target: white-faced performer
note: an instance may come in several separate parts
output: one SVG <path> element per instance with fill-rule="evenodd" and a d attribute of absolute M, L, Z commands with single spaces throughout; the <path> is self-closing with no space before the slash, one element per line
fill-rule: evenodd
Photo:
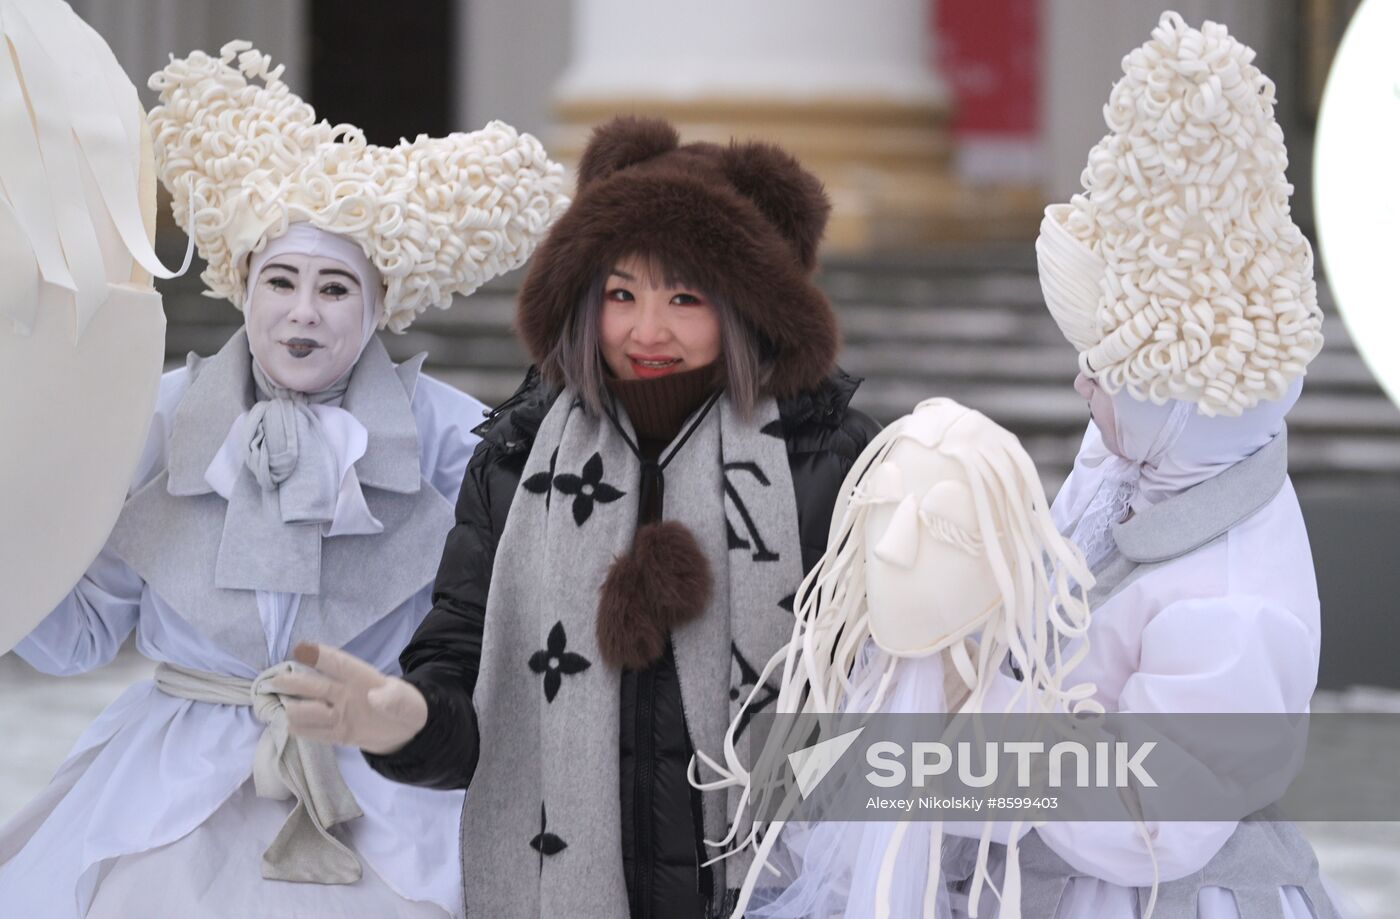
<path fill-rule="evenodd" d="M 216 58 L 196 51 L 151 77 L 163 103 L 149 116 L 162 180 L 173 196 L 175 217 L 198 243 L 210 292 L 244 311 L 245 324 L 216 355 L 165 375 L 133 489 L 104 550 L 70 594 L 16 649 L 45 673 L 72 675 L 104 664 L 134 630 L 139 651 L 158 663 L 155 680 L 131 688 L 90 727 L 44 793 L 0 832 L 0 902 L 6 915 L 55 917 L 254 916 L 446 917 L 461 911 L 458 819 L 462 795 L 390 783 L 370 770 L 360 752 L 289 738 L 281 699 L 268 685 L 299 640 L 343 647 L 387 672 L 427 610 L 440 547 L 453 522 L 452 506 L 483 416 L 481 403 L 418 372 L 422 359 L 392 364 L 375 330 L 401 331 L 427 306 L 444 308 L 491 277 L 519 266 L 565 206 L 561 173 L 535 139 L 496 121 L 478 132 L 375 148 L 354 127 L 323 122 L 284 85 L 266 57 L 235 41 Z"/>
<path fill-rule="evenodd" d="M 1080 354 L 1076 389 L 1088 399 L 1093 419 L 1053 510 L 1057 526 L 1080 546 L 1095 576 L 1087 654 L 1070 678 L 1096 685 L 1095 699 L 1110 713 L 1301 713 L 1308 710 L 1318 671 L 1320 609 L 1306 529 L 1288 474 L 1284 418 L 1298 397 L 1306 367 L 1322 346 L 1311 248 L 1289 216 L 1284 138 L 1273 116 L 1274 86 L 1251 62 L 1253 53 L 1212 22 L 1197 30 L 1167 12 L 1148 43 L 1127 55 L 1105 111 L 1110 132 L 1090 153 L 1082 195 L 1048 209 L 1037 245 L 1043 294 L 1058 326 Z M 1131 822 L 1047 823 L 1021 841 L 1022 916 L 1108 919 L 1140 916 L 1156 888 L 1155 919 L 1299 919 L 1338 916 L 1307 842 L 1291 823 L 1260 820 L 1206 822 L 1149 821 L 1151 845 Z M 983 898 L 978 916 L 997 915 L 996 905 Z"/>

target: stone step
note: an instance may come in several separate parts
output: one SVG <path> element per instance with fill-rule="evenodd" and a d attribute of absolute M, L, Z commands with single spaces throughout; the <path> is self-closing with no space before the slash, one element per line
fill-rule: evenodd
<path fill-rule="evenodd" d="M 825 264 L 818 280 L 836 305 L 843 330 L 842 367 L 866 379 L 855 404 L 885 423 L 932 395 L 948 396 L 983 411 L 1021 436 L 1048 481 L 1059 481 L 1076 449 L 1087 417 L 1083 400 L 1068 386 L 1075 373 L 1074 356 L 1043 306 L 1032 250 L 1027 247 L 978 247 L 906 258 L 832 259 Z M 1290 417 L 1293 470 L 1299 482 L 1376 480 L 1400 472 L 1400 412 L 1385 399 L 1353 347 L 1324 282 L 1319 285 L 1327 347 L 1310 368 L 1307 392 Z M 512 394 L 521 380 L 527 357 L 511 331 L 521 271 L 491 283 L 448 311 L 428 310 L 405 335 L 384 336 L 390 352 L 397 360 L 427 350 L 429 372 L 493 405 Z M 169 319 L 168 364 L 177 367 L 190 349 L 207 355 L 221 346 L 242 318 L 226 304 L 198 297 L 203 285 L 193 275 L 162 285 Z"/>
<path fill-rule="evenodd" d="M 974 347 L 996 347 L 1017 344 L 1040 346 L 1050 351 L 1069 352 L 1069 347 L 1043 307 L 1027 310 L 995 303 L 964 303 L 933 306 L 881 305 L 863 301 L 838 301 L 836 305 L 844 340 L 849 345 L 888 342 L 941 344 L 950 343 Z M 477 296 L 447 311 L 431 311 L 418 318 L 409 333 L 449 336 L 511 337 L 515 303 L 511 298 L 494 294 Z M 1323 327 L 1327 353 L 1355 354 L 1349 335 L 1339 317 L 1327 315 Z M 184 322 L 183 311 L 173 314 Z"/>
<path fill-rule="evenodd" d="M 1070 347 L 1046 348 L 1029 345 L 966 345 L 893 342 L 854 341 L 847 339 L 839 361 L 848 371 L 869 378 L 897 376 L 929 381 L 964 380 L 1030 382 L 1052 386 L 1069 385 L 1077 372 L 1075 356 Z M 1312 389 L 1375 391 L 1374 379 L 1364 364 L 1352 355 L 1324 350 L 1309 367 L 1307 384 Z"/>
<path fill-rule="evenodd" d="M 935 389 L 905 380 L 869 379 L 859 389 L 853 404 L 884 425 L 911 410 L 919 401 L 935 396 L 949 397 L 982 412 L 1024 438 L 1043 435 L 1070 437 L 1076 445 L 1088 415 L 1083 399 L 1068 388 L 1060 390 L 1037 386 L 994 385 L 977 382 Z M 1400 470 L 1400 411 L 1381 396 L 1363 398 L 1308 392 L 1290 414 L 1289 423 L 1292 440 L 1309 443 L 1309 455 L 1350 469 Z M 429 368 L 435 375 L 489 404 L 499 404 L 513 393 L 524 375 L 519 369 Z"/>
<path fill-rule="evenodd" d="M 894 288 L 888 297 L 877 296 L 870 288 L 879 278 L 860 271 L 829 273 L 822 282 L 839 313 L 846 341 L 876 340 L 985 342 L 999 344 L 1021 341 L 1037 342 L 1062 348 L 1067 347 L 1044 307 L 1035 276 L 887 279 L 884 283 Z M 515 284 L 497 280 L 447 310 L 428 310 L 414 323 L 413 330 L 438 334 L 510 334 L 517 290 Z M 226 324 L 238 317 L 225 303 L 197 296 L 202 285 L 189 286 L 187 278 L 162 284 L 170 324 Z M 1325 315 L 1323 330 L 1329 350 L 1352 350 L 1350 338 L 1331 304 L 1324 284 L 1319 287 Z"/>
<path fill-rule="evenodd" d="M 1052 388 L 1039 385 L 1020 385 L 969 379 L 948 383 L 939 390 L 909 378 L 873 377 L 866 380 L 856 396 L 858 406 L 884 422 L 905 413 L 923 399 L 938 395 L 952 398 L 985 413 L 1009 427 L 1019 430 L 1051 430 L 1078 424 L 1088 416 L 1084 399 L 1067 386 Z M 1400 411 L 1382 395 L 1337 395 L 1322 391 L 1305 393 L 1288 417 L 1292 429 L 1330 434 L 1351 431 L 1400 435 Z"/>

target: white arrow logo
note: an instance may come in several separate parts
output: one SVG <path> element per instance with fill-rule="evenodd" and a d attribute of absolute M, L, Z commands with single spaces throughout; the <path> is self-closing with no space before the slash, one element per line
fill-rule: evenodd
<path fill-rule="evenodd" d="M 787 758 L 794 772 L 802 798 L 806 799 L 837 763 L 864 730 L 863 726 L 856 729 L 812 745 L 789 754 Z"/>

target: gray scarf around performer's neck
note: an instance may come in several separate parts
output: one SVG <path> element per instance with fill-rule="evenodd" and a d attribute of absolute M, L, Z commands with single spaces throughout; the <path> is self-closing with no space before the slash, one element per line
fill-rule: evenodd
<path fill-rule="evenodd" d="M 243 589 L 269 589 L 300 593 L 317 591 L 323 530 L 334 520 L 340 486 L 339 461 L 311 404 L 339 407 L 348 389 L 353 372 L 320 393 L 306 394 L 279 386 L 263 372 L 255 359 L 249 361 L 257 398 L 231 430 L 248 474 L 230 493 L 216 571 L 216 586 Z"/>
<path fill-rule="evenodd" d="M 462 855 L 468 916 L 615 919 L 629 913 L 623 869 L 619 793 L 619 671 L 603 661 L 595 638 L 599 592 L 612 563 L 633 545 L 642 465 L 627 441 L 636 437 L 625 415 L 618 424 L 588 411 L 568 389 L 556 401 L 539 430 L 498 545 L 485 618 L 481 670 L 474 698 L 482 753 L 463 811 Z M 696 423 L 686 423 L 666 466 L 663 517 L 687 526 L 711 564 L 715 588 L 705 613 L 671 632 L 687 727 L 694 747 L 720 760 L 725 731 L 752 687 L 753 675 L 791 635 L 791 598 L 802 576 L 795 501 L 787 452 L 774 400 L 762 400 L 747 421 L 723 398 Z M 703 795 L 704 837 L 723 838 L 736 811 L 737 789 Z M 742 853 L 714 864 L 717 893 L 723 896 L 726 875 L 741 880 L 748 862 Z"/>
<path fill-rule="evenodd" d="M 283 387 L 268 377 L 254 357 L 251 368 L 259 399 L 243 420 L 243 439 L 246 444 L 245 464 L 264 492 L 276 492 L 279 523 L 329 523 L 334 514 L 339 483 L 336 476 L 337 464 L 314 413 L 308 407 L 312 404 L 339 406 L 348 387 L 350 375 L 347 371 L 336 384 L 321 392 L 309 394 Z"/>

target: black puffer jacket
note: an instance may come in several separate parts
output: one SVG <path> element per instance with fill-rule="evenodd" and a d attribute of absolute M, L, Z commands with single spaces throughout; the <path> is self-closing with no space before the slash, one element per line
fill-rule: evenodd
<path fill-rule="evenodd" d="M 477 430 L 483 439 L 471 460 L 457 501 L 455 526 L 448 536 L 434 592 L 434 606 L 400 658 L 406 679 L 422 691 L 430 706 L 427 726 L 409 745 L 390 757 L 366 756 L 376 770 L 395 781 L 440 788 L 465 788 L 470 784 L 480 753 L 471 699 L 478 673 L 485 612 L 496 548 L 536 434 L 555 396 L 532 369 L 519 391 Z M 697 919 L 717 907 L 707 871 L 700 869 L 699 800 L 684 778 L 692 749 L 685 723 L 673 657 L 668 646 L 666 657 L 645 671 L 625 673 L 622 681 L 620 755 L 623 857 L 633 918 Z M 878 427 L 869 417 L 847 406 L 860 381 L 838 371 L 815 390 L 779 403 L 795 493 L 804 571 L 810 569 L 825 549 L 832 510 L 841 482 Z"/>

